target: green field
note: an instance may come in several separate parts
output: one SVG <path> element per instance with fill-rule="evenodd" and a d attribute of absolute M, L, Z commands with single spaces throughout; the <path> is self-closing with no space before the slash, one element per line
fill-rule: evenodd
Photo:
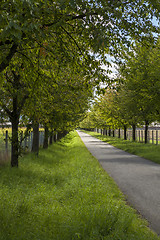
<path fill-rule="evenodd" d="M 50 146 L 48 150 L 40 150 L 40 154 L 38 158 L 33 154 L 26 155 L 20 159 L 19 168 L 10 168 L 9 163 L 0 167 L 0 240 L 74 240 L 78 239 L 85 240 L 159 240 L 158 236 L 152 232 L 147 226 L 147 222 L 141 219 L 131 207 L 126 204 L 125 199 L 115 183 L 101 167 L 96 159 L 87 150 L 76 132 L 72 132 L 66 136 L 63 140 Z"/>

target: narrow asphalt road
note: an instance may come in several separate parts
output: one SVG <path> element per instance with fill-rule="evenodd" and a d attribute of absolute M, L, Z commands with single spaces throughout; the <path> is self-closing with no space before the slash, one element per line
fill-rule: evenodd
<path fill-rule="evenodd" d="M 144 159 L 135 155 L 129 154 L 106 143 L 87 134 L 80 131 L 77 131 L 82 140 L 88 149 L 94 157 L 98 159 L 98 160 L 102 166 L 107 172 L 115 181 L 121 190 L 126 196 L 128 201 L 134 208 L 138 210 L 143 217 L 148 220 L 150 228 L 160 235 L 160 165 Z"/>

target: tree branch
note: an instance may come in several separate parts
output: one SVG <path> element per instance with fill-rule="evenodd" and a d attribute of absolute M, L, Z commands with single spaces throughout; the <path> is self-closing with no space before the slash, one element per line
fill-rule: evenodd
<path fill-rule="evenodd" d="M 29 96 L 29 94 L 25 94 L 21 101 L 20 106 L 18 108 L 18 114 L 20 115 L 22 109 L 25 103 Z"/>
<path fill-rule="evenodd" d="M 11 120 L 12 116 L 12 112 L 7 108 L 5 104 L 2 104 L 2 107 L 9 117 Z"/>
<path fill-rule="evenodd" d="M 10 49 L 8 56 L 6 57 L 4 61 L 2 61 L 2 63 L 0 65 L 0 72 L 2 72 L 9 64 L 12 58 L 16 52 L 17 50 L 18 45 L 14 43 Z"/>
<path fill-rule="evenodd" d="M 67 15 L 65 19 L 64 18 L 65 22 L 67 22 L 71 20 L 82 19 L 86 17 L 88 15 L 85 13 L 78 15 Z M 60 21 L 59 20 L 59 19 L 55 21 L 50 23 L 43 24 L 43 27 L 48 27 L 52 26 Z M 91 15 L 98 15 L 98 13 L 94 12 L 92 13 L 89 14 Z M 59 18 L 62 19 L 62 16 Z"/>
<path fill-rule="evenodd" d="M 67 34 L 74 42 L 81 53 L 82 55 L 82 53 L 81 49 L 76 41 L 72 36 L 65 28 L 61 26 L 61 27 Z"/>
<path fill-rule="evenodd" d="M 6 45 L 7 44 L 8 45 L 13 43 L 13 41 L 7 40 L 4 42 L 0 41 L 0 46 Z"/>
<path fill-rule="evenodd" d="M 34 66 L 34 65 L 30 58 L 25 54 L 19 51 L 16 52 L 18 53 L 25 57 L 30 63 L 33 68 Z"/>

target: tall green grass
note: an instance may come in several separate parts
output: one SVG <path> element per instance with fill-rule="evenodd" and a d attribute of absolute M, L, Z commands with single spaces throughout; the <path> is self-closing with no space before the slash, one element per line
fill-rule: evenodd
<path fill-rule="evenodd" d="M 38 158 L 33 154 L 29 154 L 20 159 L 19 169 L 6 166 L 0 167 L 0 240 L 74 240 L 78 239 L 83 240 L 159 240 L 158 236 L 152 232 L 147 226 L 147 222 L 141 219 L 132 208 L 125 204 L 124 197 L 108 174 L 102 169 L 96 159 L 92 157 L 80 139 L 76 132 L 72 132 L 65 137 L 61 142 L 54 144 L 47 150 L 41 150 Z"/>
<path fill-rule="evenodd" d="M 116 147 L 121 149 L 125 151 L 142 157 L 157 163 L 160 164 L 160 145 L 156 145 L 148 143 L 147 144 L 138 142 L 133 142 L 128 140 L 120 139 L 116 137 L 114 137 L 104 136 L 99 133 L 87 131 L 84 131 L 87 133 L 94 137 L 95 137 Z"/>

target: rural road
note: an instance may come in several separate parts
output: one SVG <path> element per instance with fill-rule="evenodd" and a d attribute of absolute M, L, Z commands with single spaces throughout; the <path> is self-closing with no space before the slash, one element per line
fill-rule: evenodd
<path fill-rule="evenodd" d="M 94 157 L 98 159 L 98 160 L 102 166 L 107 172 L 115 181 L 121 190 L 126 196 L 127 200 L 134 208 L 138 210 L 143 217 L 148 220 L 150 228 L 160 235 L 160 165 L 144 159 L 140 157 L 127 153 L 108 144 L 87 134 L 80 131 L 77 131 L 82 140 L 88 149 Z"/>

